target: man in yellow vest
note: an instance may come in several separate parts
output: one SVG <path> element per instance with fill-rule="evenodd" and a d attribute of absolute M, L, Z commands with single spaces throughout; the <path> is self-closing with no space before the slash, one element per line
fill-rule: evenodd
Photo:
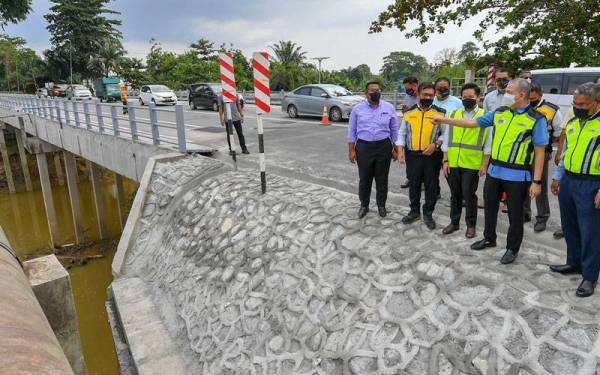
<path fill-rule="evenodd" d="M 582 273 L 582 281 L 576 291 L 576 296 L 585 297 L 593 294 L 600 270 L 600 86 L 589 82 L 580 86 L 575 90 L 573 100 L 574 119 L 568 123 L 565 129 L 566 140 L 561 162 L 554 175 L 551 189 L 554 195 L 558 194 L 561 216 L 561 222 L 567 246 L 567 260 L 565 265 L 550 265 L 552 271 L 564 274 Z"/>
<path fill-rule="evenodd" d="M 465 237 L 474 238 L 476 233 L 475 229 L 477 216 L 477 197 L 476 193 L 480 177 L 486 174 L 491 151 L 492 131 L 486 128 L 465 128 L 446 126 L 442 139 L 442 149 L 444 153 L 443 164 L 443 170 L 448 182 L 451 192 L 451 206 L 450 213 L 451 223 L 441 232 L 446 235 L 458 231 L 462 210 L 463 199 L 466 207 L 465 219 L 467 227 Z M 461 87 L 462 104 L 465 109 L 459 109 L 451 113 L 449 117 L 459 119 L 476 119 L 484 114 L 484 110 L 478 106 L 481 89 L 474 83 L 468 83 Z"/>
<path fill-rule="evenodd" d="M 452 126 L 471 128 L 494 126 L 490 163 L 484 187 L 485 215 L 484 239 L 471 244 L 471 250 L 481 250 L 496 246 L 496 232 L 497 216 L 502 193 L 506 191 L 508 207 L 509 227 L 507 235 L 506 251 L 501 259 L 501 264 L 510 264 L 517 258 L 523 238 L 523 209 L 527 194 L 533 199 L 540 194 L 542 172 L 546 146 L 548 142 L 547 124 L 546 117 L 529 105 L 530 83 L 522 78 L 518 78 L 511 81 L 504 96 L 502 106 L 475 119 L 442 119 L 432 118 L 432 122 L 439 124 L 446 123 Z M 532 162 L 534 167 L 532 172 Z"/>
<path fill-rule="evenodd" d="M 441 124 L 433 123 L 430 118 L 435 117 L 445 118 L 446 111 L 432 104 L 435 94 L 434 84 L 427 82 L 423 82 L 418 87 L 419 102 L 405 111 L 403 115 L 403 120 L 400 126 L 396 145 L 399 146 L 398 157 L 400 163 L 405 163 L 410 176 L 409 181 L 410 212 L 401 220 L 405 224 L 410 224 L 421 218 L 420 202 L 421 198 L 421 185 L 425 184 L 425 202 L 423 206 L 423 220 L 428 229 L 435 230 L 436 224 L 432 215 L 437 201 L 440 169 L 442 164 L 441 139 Z"/>
<path fill-rule="evenodd" d="M 548 195 L 548 166 L 553 150 L 552 143 L 560 137 L 561 130 L 560 125 L 562 121 L 562 116 L 557 105 L 546 100 L 543 96 L 542 89 L 540 85 L 536 83 L 531 83 L 530 103 L 535 109 L 546 117 L 548 126 L 549 143 L 546 147 L 545 154 L 545 158 L 542 175 L 542 185 L 541 194 L 535 199 L 537 211 L 536 220 L 534 227 L 534 232 L 543 232 L 546 228 L 546 224 L 550 216 L 550 207 Z M 528 198 L 525 203 L 524 212 L 525 218 L 525 222 L 531 221 L 531 199 Z"/>

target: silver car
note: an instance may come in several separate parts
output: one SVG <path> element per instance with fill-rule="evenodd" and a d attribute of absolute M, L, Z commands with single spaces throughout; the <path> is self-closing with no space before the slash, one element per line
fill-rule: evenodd
<path fill-rule="evenodd" d="M 352 108 L 357 104 L 366 99 L 361 96 L 355 95 L 341 86 L 330 84 L 314 84 L 302 86 L 285 95 L 282 100 L 282 111 L 287 113 L 290 118 L 295 118 L 300 115 L 315 116 L 322 116 L 324 107 L 327 106 L 329 114 L 329 118 L 333 121 L 338 121 L 349 118 Z"/>
<path fill-rule="evenodd" d="M 65 92 L 66 92 L 66 98 L 76 100 L 89 99 L 87 100 L 92 99 L 92 95 L 90 90 L 85 86 L 83 85 L 75 84 L 71 86 L 68 86 Z"/>

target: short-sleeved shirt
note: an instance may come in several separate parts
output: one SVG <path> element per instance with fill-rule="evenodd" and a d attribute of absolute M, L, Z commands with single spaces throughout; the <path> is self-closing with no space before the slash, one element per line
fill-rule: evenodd
<path fill-rule="evenodd" d="M 464 107 L 461 100 L 458 98 L 454 96 L 450 95 L 446 99 L 442 100 L 438 100 L 437 95 L 434 99 L 433 104 L 446 110 L 446 113 L 450 113 L 459 109 L 464 109 Z"/>
<path fill-rule="evenodd" d="M 494 111 L 501 106 L 502 107 L 504 94 L 499 92 L 497 89 L 488 93 L 485 97 L 483 103 L 483 108 L 486 113 Z"/>
<path fill-rule="evenodd" d="M 500 166 L 491 164 L 488 170 L 488 174 L 492 177 L 504 180 L 518 182 L 527 182 L 531 181 L 531 171 L 527 170 L 523 170 Z M 532 132 L 532 144 L 537 147 L 547 146 L 548 141 L 547 121 L 545 117 L 540 117 L 535 123 Z M 480 127 L 490 127 L 494 126 L 494 120 L 495 110 L 475 119 Z M 529 105 L 526 105 L 515 110 L 516 113 L 523 113 L 528 109 Z"/>
<path fill-rule="evenodd" d="M 241 121 L 241 116 L 239 112 L 237 107 L 237 103 L 233 102 L 232 101 L 231 106 L 232 121 Z M 219 107 L 224 105 L 223 97 L 221 93 L 218 97 L 218 103 Z M 225 115 L 226 113 L 226 109 L 224 108 L 222 109 L 225 111 Z"/>

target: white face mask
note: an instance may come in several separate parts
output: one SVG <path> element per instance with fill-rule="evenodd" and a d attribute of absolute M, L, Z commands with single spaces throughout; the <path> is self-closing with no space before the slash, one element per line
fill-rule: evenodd
<path fill-rule="evenodd" d="M 502 105 L 505 106 L 511 107 L 515 104 L 516 100 L 515 96 L 511 94 L 505 93 L 503 96 Z"/>

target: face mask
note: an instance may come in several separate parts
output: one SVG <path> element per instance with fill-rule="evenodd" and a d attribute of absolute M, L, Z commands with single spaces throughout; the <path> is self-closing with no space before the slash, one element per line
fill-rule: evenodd
<path fill-rule="evenodd" d="M 501 80 L 501 85 L 503 89 L 506 89 L 507 88 L 510 81 L 508 79 L 505 79 Z"/>
<path fill-rule="evenodd" d="M 438 98 L 443 99 L 447 98 L 450 94 L 450 92 L 449 88 L 442 88 L 438 93 Z"/>
<path fill-rule="evenodd" d="M 433 99 L 420 99 L 420 103 L 422 108 L 429 108 L 433 103 Z"/>
<path fill-rule="evenodd" d="M 516 100 L 515 96 L 510 94 L 504 94 L 502 102 L 503 106 L 511 107 L 515 104 Z"/>
<path fill-rule="evenodd" d="M 369 93 L 369 97 L 372 102 L 374 103 L 378 103 L 380 100 L 381 96 L 381 92 L 371 92 L 373 93 Z"/>
<path fill-rule="evenodd" d="M 410 88 L 412 89 L 407 89 L 406 91 L 407 95 L 412 96 L 413 96 L 415 92 L 414 89 Z"/>
<path fill-rule="evenodd" d="M 536 107 L 540 104 L 541 100 L 536 100 L 538 101 L 530 101 L 530 105 L 534 107 Z"/>
<path fill-rule="evenodd" d="M 477 105 L 477 101 L 476 99 L 468 98 L 462 100 L 463 105 L 465 108 L 465 109 L 469 110 L 473 109 Z"/>
<path fill-rule="evenodd" d="M 583 120 L 588 118 L 589 116 L 589 111 L 586 109 L 581 108 L 573 107 L 573 112 L 575 116 L 576 117 Z"/>

